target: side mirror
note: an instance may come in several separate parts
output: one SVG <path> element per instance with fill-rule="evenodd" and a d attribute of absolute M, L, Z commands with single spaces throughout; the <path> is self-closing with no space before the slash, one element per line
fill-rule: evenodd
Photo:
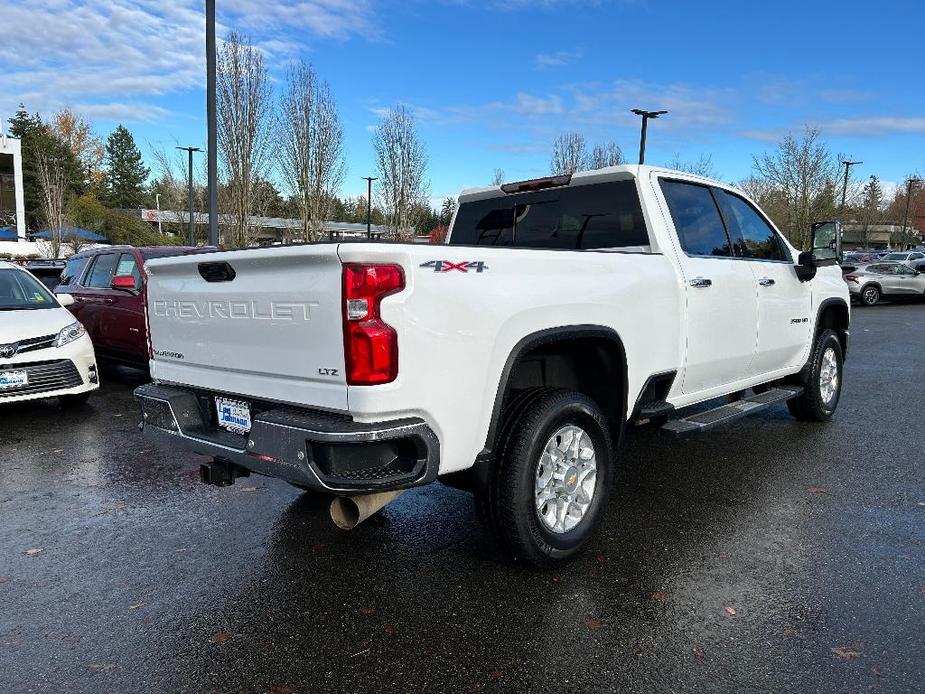
<path fill-rule="evenodd" d="M 72 305 L 76 302 L 74 298 L 71 294 L 65 293 L 55 295 L 59 303 L 63 307 L 67 307 Z"/>
<path fill-rule="evenodd" d="M 840 222 L 834 221 L 812 223 L 811 232 L 811 252 L 818 266 L 840 264 L 842 260 L 842 227 Z"/>
<path fill-rule="evenodd" d="M 801 282 L 805 282 L 814 278 L 816 274 L 818 265 L 817 261 L 813 253 L 804 251 L 799 254 L 797 263 L 794 267 L 797 277 Z"/>
<path fill-rule="evenodd" d="M 113 277 L 110 285 L 112 289 L 132 291 L 136 291 L 135 280 L 132 275 L 117 275 Z"/>

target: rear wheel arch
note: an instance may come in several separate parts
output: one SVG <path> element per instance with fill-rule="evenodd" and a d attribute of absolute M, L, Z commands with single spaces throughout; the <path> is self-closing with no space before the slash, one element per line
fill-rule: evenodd
<path fill-rule="evenodd" d="M 528 335 L 519 340 L 506 359 L 497 388 L 484 449 L 479 456 L 479 460 L 490 460 L 495 453 L 505 408 L 512 393 L 532 387 L 565 387 L 585 394 L 592 398 L 607 415 L 614 445 L 618 445 L 627 411 L 627 360 L 624 344 L 616 331 L 605 326 L 589 325 L 576 325 L 546 329 Z M 589 372 L 596 372 L 596 379 L 589 378 Z"/>

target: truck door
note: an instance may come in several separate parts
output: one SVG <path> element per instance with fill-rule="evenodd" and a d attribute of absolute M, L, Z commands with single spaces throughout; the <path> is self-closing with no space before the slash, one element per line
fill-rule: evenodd
<path fill-rule="evenodd" d="M 711 187 L 687 181 L 660 179 L 659 183 L 676 233 L 677 248 L 687 306 L 686 328 L 687 338 L 682 394 L 692 394 L 711 389 L 750 376 L 755 353 L 758 321 L 758 306 L 755 280 L 749 263 L 736 257 Z"/>
<path fill-rule="evenodd" d="M 124 354 L 128 358 L 137 355 L 138 361 L 143 361 L 147 350 L 145 338 L 144 311 L 143 298 L 141 294 L 142 284 L 141 273 L 134 254 L 130 252 L 123 252 L 119 256 L 113 276 L 132 276 L 135 282 L 135 290 L 111 289 L 99 290 L 106 305 L 100 311 L 98 327 L 101 338 L 110 348 Z"/>
<path fill-rule="evenodd" d="M 714 194 L 718 201 L 737 254 L 748 261 L 756 287 L 758 302 L 758 333 L 756 357 L 752 367 L 753 375 L 760 375 L 799 365 L 814 328 L 809 287 L 797 278 L 791 252 L 770 223 L 745 199 L 731 192 L 716 188 Z"/>

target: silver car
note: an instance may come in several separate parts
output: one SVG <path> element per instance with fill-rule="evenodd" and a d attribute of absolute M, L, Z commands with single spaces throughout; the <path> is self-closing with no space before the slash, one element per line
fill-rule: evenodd
<path fill-rule="evenodd" d="M 891 252 L 880 259 L 884 261 L 897 261 L 911 265 L 913 263 L 925 259 L 925 252 L 919 251 L 908 251 L 904 252 Z"/>
<path fill-rule="evenodd" d="M 859 266 L 845 273 L 843 277 L 848 285 L 851 298 L 865 305 L 870 306 L 877 304 L 881 298 L 925 298 L 925 275 L 900 262 L 880 261 Z"/>

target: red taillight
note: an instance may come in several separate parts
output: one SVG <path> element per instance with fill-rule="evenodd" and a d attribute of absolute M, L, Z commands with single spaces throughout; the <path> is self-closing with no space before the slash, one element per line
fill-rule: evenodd
<path fill-rule="evenodd" d="M 844 280 L 851 282 L 858 282 L 858 278 L 856 275 L 848 274 L 844 276 Z"/>
<path fill-rule="evenodd" d="M 398 353 L 397 334 L 394 328 L 382 321 L 380 313 L 380 303 L 382 298 L 405 288 L 404 274 L 400 266 L 392 264 L 368 264 L 346 263 L 343 270 L 343 306 L 345 359 L 348 385 L 373 385 L 391 382 L 396 378 L 398 371 Z"/>

